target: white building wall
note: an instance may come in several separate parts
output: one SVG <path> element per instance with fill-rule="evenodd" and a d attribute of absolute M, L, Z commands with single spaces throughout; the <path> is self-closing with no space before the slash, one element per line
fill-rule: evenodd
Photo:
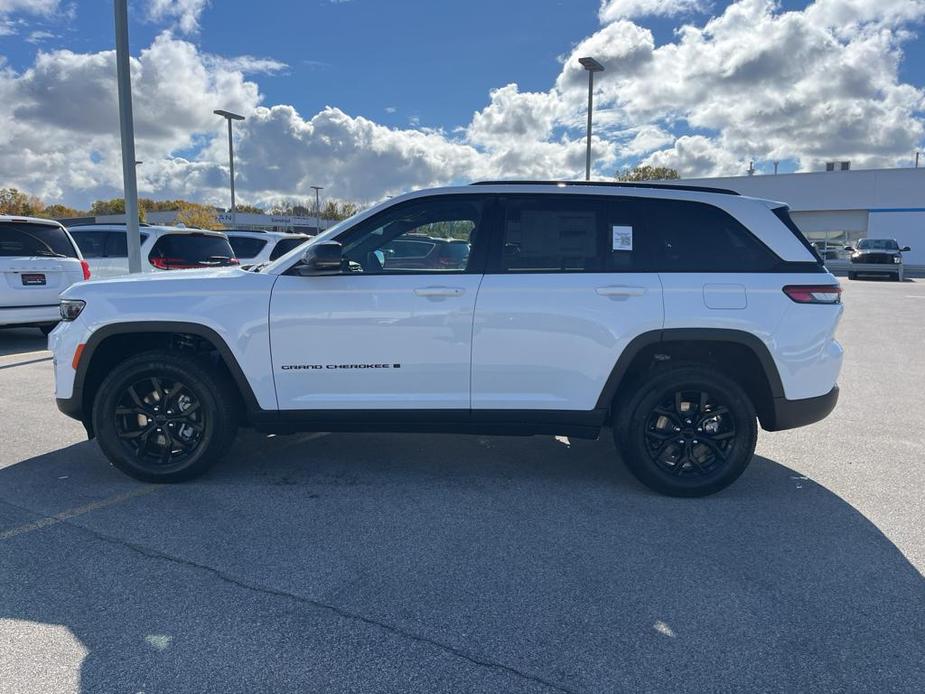
<path fill-rule="evenodd" d="M 910 265 L 925 266 L 925 209 L 891 210 L 872 211 L 870 215 L 870 227 L 868 233 L 869 237 L 895 238 L 901 247 L 909 246 L 911 251 L 903 254 L 905 263 Z"/>

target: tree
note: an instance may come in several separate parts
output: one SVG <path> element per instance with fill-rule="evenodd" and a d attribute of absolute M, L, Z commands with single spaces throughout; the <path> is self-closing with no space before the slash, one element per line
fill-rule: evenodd
<path fill-rule="evenodd" d="M 39 216 L 44 208 L 44 205 L 40 199 L 35 196 L 26 194 L 14 188 L 4 188 L 0 190 L 0 213 L 21 216 Z"/>
<path fill-rule="evenodd" d="M 90 209 L 90 215 L 95 216 L 116 215 L 125 214 L 125 203 L 124 198 L 115 198 L 108 200 L 98 200 L 93 202 Z M 146 218 L 146 208 L 144 203 L 152 203 L 154 202 L 143 198 L 139 200 L 138 210 L 140 222 L 144 222 Z"/>
<path fill-rule="evenodd" d="M 675 180 L 680 179 L 679 173 L 673 168 L 663 166 L 639 165 L 638 166 L 621 170 L 616 177 L 618 181 L 625 182 L 631 182 L 661 180 Z"/>
<path fill-rule="evenodd" d="M 324 219 L 339 221 L 349 218 L 358 212 L 359 208 L 355 203 L 349 202 L 338 202 L 334 200 L 328 200 L 321 210 L 321 217 Z"/>
<path fill-rule="evenodd" d="M 236 204 L 236 211 L 241 213 L 264 214 L 264 210 L 263 209 L 253 205 L 243 204 Z"/>
<path fill-rule="evenodd" d="M 186 201 L 175 201 L 180 203 L 178 208 L 173 208 L 179 210 L 176 220 L 177 224 L 181 223 L 188 227 L 207 229 L 219 229 L 220 225 L 215 211 L 212 207 Z"/>
<path fill-rule="evenodd" d="M 52 219 L 71 218 L 83 216 L 81 212 L 75 209 L 59 203 L 56 203 L 45 207 L 40 216 Z"/>

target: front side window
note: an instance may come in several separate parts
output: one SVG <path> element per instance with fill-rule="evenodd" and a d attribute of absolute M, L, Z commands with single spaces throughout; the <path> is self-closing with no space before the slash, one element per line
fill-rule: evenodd
<path fill-rule="evenodd" d="M 482 199 L 468 196 L 451 196 L 407 202 L 386 210 L 347 232 L 339 240 L 343 245 L 347 271 L 377 274 L 402 273 L 436 273 L 473 271 L 470 250 L 479 232 L 485 206 Z"/>

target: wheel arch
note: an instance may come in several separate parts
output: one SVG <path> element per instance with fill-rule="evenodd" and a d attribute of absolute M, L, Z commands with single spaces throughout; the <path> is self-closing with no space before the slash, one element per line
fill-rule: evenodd
<path fill-rule="evenodd" d="M 194 338 L 204 342 L 216 352 L 221 364 L 229 374 L 248 415 L 261 409 L 251 386 L 230 347 L 218 332 L 202 324 L 170 321 L 145 321 L 143 322 L 117 323 L 104 326 L 93 332 L 84 347 L 75 375 L 72 399 L 80 404 L 80 418 L 92 438 L 93 434 L 90 414 L 94 397 L 110 365 L 108 357 L 120 358 L 152 349 L 159 346 L 170 346 L 174 338 Z"/>
<path fill-rule="evenodd" d="M 740 383 L 753 401 L 763 428 L 773 430 L 775 423 L 774 400 L 784 397 L 783 385 L 776 365 L 766 344 L 754 334 L 739 330 L 716 328 L 680 328 L 649 331 L 634 338 L 623 351 L 614 366 L 602 390 L 597 403 L 597 408 L 612 409 L 617 401 L 653 370 L 665 363 L 689 362 L 708 364 Z"/>

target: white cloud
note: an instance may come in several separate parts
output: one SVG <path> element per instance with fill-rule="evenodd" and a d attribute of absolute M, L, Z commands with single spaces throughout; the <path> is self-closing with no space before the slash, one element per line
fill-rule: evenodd
<path fill-rule="evenodd" d="M 705 11 L 708 3 L 704 0 L 602 0 L 599 15 L 601 22 L 605 23 L 625 18 L 636 18 L 648 16 L 676 16 Z"/>
<path fill-rule="evenodd" d="M 175 20 L 177 28 L 185 34 L 192 34 L 198 32 L 200 16 L 210 3 L 210 0 L 149 0 L 148 15 L 151 21 L 159 22 L 166 20 Z"/>
<path fill-rule="evenodd" d="M 11 14 L 15 12 L 19 12 L 38 15 L 49 15 L 59 8 L 60 0 L 0 0 L 0 15 Z"/>
<path fill-rule="evenodd" d="M 270 58 L 210 55 L 166 30 L 132 61 L 136 130 L 141 194 L 156 197 L 188 197 L 225 205 L 228 173 L 224 122 L 211 112 L 225 107 L 248 117 L 235 126 L 238 195 L 246 202 L 307 196 L 310 185 L 322 185 L 331 196 L 368 202 L 411 188 L 489 177 L 579 178 L 584 170 L 587 75 L 576 58 L 592 54 L 607 68 L 596 77 L 594 157 L 597 174 L 605 176 L 639 161 L 678 168 L 683 177 L 741 173 L 750 161 L 795 160 L 802 169 L 813 169 L 827 159 L 851 159 L 857 167 L 891 165 L 922 144 L 925 91 L 900 81 L 899 68 L 911 23 L 925 19 L 925 0 L 818 0 L 803 11 L 782 11 L 771 0 L 738 0 L 710 19 L 679 28 L 673 38 L 659 46 L 650 30 L 628 19 L 626 1 L 618 15 L 603 11 L 618 3 L 602 4 L 602 26 L 563 57 L 560 74 L 547 91 L 522 91 L 516 83 L 496 87 L 466 125 L 451 132 L 423 127 L 411 112 L 408 128 L 389 127 L 331 105 L 312 115 L 285 104 L 264 105 L 254 75 L 284 71 L 288 66 Z M 0 160 L 19 164 L 0 173 L 0 186 L 13 185 L 45 197 L 83 206 L 96 197 L 118 195 L 121 182 L 113 52 L 39 51 L 32 66 L 18 74 L 0 60 Z M 166 3 L 158 16 L 193 31 L 206 2 Z M 667 8 L 672 4 L 635 1 L 636 7 Z"/>

